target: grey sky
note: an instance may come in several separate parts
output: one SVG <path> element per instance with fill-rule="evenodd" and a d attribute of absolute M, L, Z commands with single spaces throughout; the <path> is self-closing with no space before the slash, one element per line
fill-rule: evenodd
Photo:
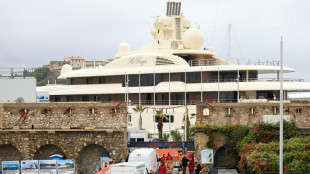
<path fill-rule="evenodd" d="M 0 0 L 0 67 L 6 66 L 21 67 L 36 67 L 48 64 L 52 60 L 62 60 L 68 56 L 81 56 L 88 60 L 104 60 L 114 57 L 118 50 L 118 46 L 122 41 L 130 44 L 132 50 L 138 49 L 151 41 L 150 30 L 155 19 L 150 17 L 164 14 L 167 0 L 134 0 L 130 1 L 126 0 L 33 0 Z M 231 53 L 232 57 L 238 57 L 265 60 L 266 59 L 275 60 L 279 59 L 279 42 L 282 34 L 284 40 L 284 65 L 294 68 L 298 71 L 284 77 L 290 77 L 303 78 L 310 82 L 309 72 L 310 46 L 310 0 L 305 0 L 183 0 L 181 12 L 194 23 L 198 23 L 205 37 L 205 47 L 213 46 L 217 53 L 217 57 L 224 57 L 227 53 L 224 48 L 227 30 L 229 22 L 233 25 L 232 49 Z M 236 38 L 242 50 L 242 55 L 239 50 Z"/>

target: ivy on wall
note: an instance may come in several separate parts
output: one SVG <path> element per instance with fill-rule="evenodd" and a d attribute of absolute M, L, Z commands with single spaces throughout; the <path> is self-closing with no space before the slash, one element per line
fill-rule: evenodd
<path fill-rule="evenodd" d="M 205 133 L 209 138 L 206 144 L 207 148 L 215 148 L 214 139 L 215 133 L 221 133 L 228 137 L 228 142 L 224 145 L 228 152 L 238 153 L 240 157 L 238 168 L 240 172 L 245 172 L 249 171 L 258 173 L 269 172 L 278 172 L 279 169 L 278 164 L 279 158 L 278 153 L 279 149 L 279 125 L 273 124 L 267 124 L 261 123 L 259 124 L 255 124 L 251 126 L 237 125 L 227 125 L 223 126 L 207 125 L 199 125 L 191 128 L 192 131 Z M 284 122 L 284 131 L 283 136 L 285 140 L 284 143 L 284 170 L 287 172 L 299 172 L 310 171 L 310 139 L 302 136 L 299 129 L 296 127 L 294 122 Z"/>

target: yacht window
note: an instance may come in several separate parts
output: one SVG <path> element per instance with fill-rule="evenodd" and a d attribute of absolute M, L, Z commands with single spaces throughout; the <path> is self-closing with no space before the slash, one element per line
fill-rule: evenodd
<path fill-rule="evenodd" d="M 201 83 L 201 72 L 189 72 L 187 73 L 186 74 L 187 78 L 186 79 L 186 83 Z M 184 82 L 185 82 L 184 76 L 185 78 L 185 73 L 182 73 L 181 76 L 181 81 Z"/>
<path fill-rule="evenodd" d="M 89 96 L 82 96 L 82 101 L 89 101 Z"/>
<path fill-rule="evenodd" d="M 74 83 L 74 79 L 67 79 L 67 84 L 69 85 L 73 85 Z"/>
<path fill-rule="evenodd" d="M 60 96 L 55 96 L 55 102 L 60 102 L 61 99 Z"/>
<path fill-rule="evenodd" d="M 154 86 L 154 75 L 152 74 L 148 74 L 147 77 L 147 86 Z"/>
<path fill-rule="evenodd" d="M 163 76 L 162 78 L 162 74 L 155 74 L 155 85 L 158 85 L 161 81 L 162 83 Z"/>
<path fill-rule="evenodd" d="M 104 77 L 99 77 L 99 84 L 105 84 L 106 82 L 106 78 Z"/>
<path fill-rule="evenodd" d="M 101 101 L 102 97 L 97 95 L 98 96 L 94 96 L 94 101 Z"/>
<path fill-rule="evenodd" d="M 147 75 L 143 74 L 144 75 L 140 75 L 140 86 L 151 86 L 147 84 Z"/>
<path fill-rule="evenodd" d="M 93 79 L 94 78 L 90 77 L 86 79 L 88 85 L 89 84 L 93 84 Z"/>
<path fill-rule="evenodd" d="M 130 82 L 129 80 L 130 86 L 135 87 L 139 86 L 139 75 L 131 75 L 130 78 Z"/>
<path fill-rule="evenodd" d="M 73 100 L 73 96 L 67 96 L 67 102 L 72 102 Z"/>

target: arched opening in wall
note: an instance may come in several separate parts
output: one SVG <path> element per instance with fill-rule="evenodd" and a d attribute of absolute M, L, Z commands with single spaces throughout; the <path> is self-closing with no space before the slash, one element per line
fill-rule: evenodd
<path fill-rule="evenodd" d="M 214 159 L 214 167 L 234 168 L 237 168 L 237 166 L 239 158 L 238 153 L 229 149 L 226 144 L 216 151 Z"/>
<path fill-rule="evenodd" d="M 22 160 L 21 154 L 18 149 L 11 145 L 0 145 L 0 170 L 2 169 L 2 165 L 1 161 L 17 161 Z"/>
<path fill-rule="evenodd" d="M 37 149 L 34 155 L 34 160 L 48 160 L 51 155 L 53 155 L 58 154 L 63 156 L 65 160 L 65 157 L 64 153 L 61 148 L 55 145 L 51 144 L 46 144 L 48 145 L 44 145 Z"/>
<path fill-rule="evenodd" d="M 108 151 L 103 147 L 99 145 L 93 144 L 86 146 L 79 152 L 78 161 L 78 173 L 81 174 L 96 173 L 101 168 L 100 163 L 100 159 L 102 155 L 108 153 Z"/>

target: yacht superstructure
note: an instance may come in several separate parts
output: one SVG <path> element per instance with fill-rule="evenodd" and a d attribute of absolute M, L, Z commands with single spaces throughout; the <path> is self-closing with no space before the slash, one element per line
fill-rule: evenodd
<path fill-rule="evenodd" d="M 92 102 L 110 102 L 129 101 L 136 104 L 147 105 L 162 107 L 169 105 L 182 105 L 194 102 L 268 102 L 277 102 L 279 99 L 279 94 L 280 88 L 279 77 L 280 66 L 278 61 L 262 61 L 225 59 L 217 58 L 215 52 L 212 47 L 208 48 L 202 48 L 204 41 L 203 33 L 199 30 L 199 26 L 191 23 L 189 19 L 181 15 L 181 2 L 167 2 L 167 6 L 166 15 L 157 16 L 154 24 L 154 28 L 151 30 L 152 42 L 137 51 L 131 51 L 128 43 L 121 43 L 115 60 L 103 67 L 98 67 L 91 69 L 83 69 L 73 71 L 70 65 L 64 65 L 61 75 L 57 78 L 63 79 L 67 79 L 69 85 L 37 87 L 38 92 L 45 92 L 49 93 L 51 102 L 73 102 L 77 101 Z M 294 91 L 310 91 L 310 83 L 305 82 L 301 79 L 284 79 L 284 99 L 287 100 L 287 92 Z M 259 79 L 258 74 L 274 74 L 276 78 L 270 79 Z M 295 70 L 285 66 L 282 71 L 285 73 L 294 72 Z M 147 124 L 142 127 L 148 127 Z"/>

